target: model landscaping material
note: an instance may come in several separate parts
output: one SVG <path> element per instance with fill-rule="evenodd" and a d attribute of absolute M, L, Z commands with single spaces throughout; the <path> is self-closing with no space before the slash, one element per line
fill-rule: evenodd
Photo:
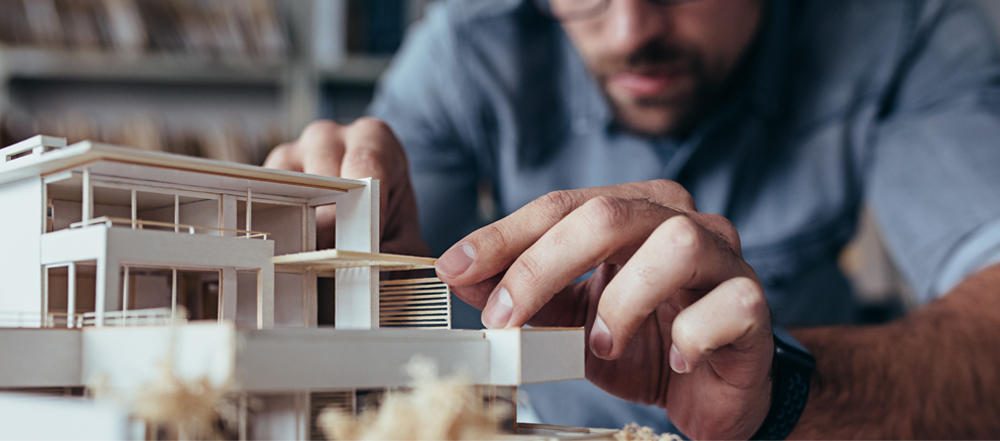
<path fill-rule="evenodd" d="M 225 418 L 235 427 L 222 435 L 243 439 L 317 439 L 316 419 L 323 407 L 332 405 L 354 413 L 358 395 L 408 385 L 403 367 L 416 355 L 434 362 L 445 375 L 464 370 L 472 383 L 509 396 L 521 384 L 583 378 L 583 329 L 528 329 L 468 331 L 450 330 L 451 290 L 437 278 L 406 277 L 409 270 L 433 268 L 434 259 L 379 253 L 379 181 L 332 178 L 86 142 L 69 145 L 61 138 L 38 136 L 0 150 L 0 229 L 4 236 L 0 264 L 0 338 L 0 388 L 8 391 L 74 395 L 87 386 L 115 399 L 114 411 L 79 398 L 38 398 L 22 395 L 0 396 L 0 405 L 9 407 L 23 401 L 27 410 L 0 415 L 0 438 L 23 437 L 25 424 L 44 426 L 57 414 L 60 421 L 78 421 L 93 413 L 101 417 L 78 427 L 106 439 L 204 435 L 212 418 Z M 315 207 L 337 204 L 336 249 L 316 250 Z M 235 404 L 236 411 L 213 413 L 214 403 L 198 407 L 185 401 L 208 395 Z M 319 303 L 330 299 L 334 307 L 333 327 L 318 327 Z M 162 422 L 186 419 L 193 428 L 163 431 Z M 334 292 L 320 292 L 320 278 L 333 277 Z M 171 403 L 173 410 L 161 414 L 150 402 Z M 187 408 L 198 415 L 175 415 Z M 379 275 L 396 271 L 390 280 Z"/>

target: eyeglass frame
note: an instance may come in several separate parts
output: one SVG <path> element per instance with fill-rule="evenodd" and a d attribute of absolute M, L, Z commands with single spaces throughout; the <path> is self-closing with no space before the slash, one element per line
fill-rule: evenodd
<path fill-rule="evenodd" d="M 546 17 L 562 22 L 578 21 L 596 17 L 607 11 L 612 0 L 597 0 L 595 6 L 584 11 L 564 16 L 559 16 L 552 11 L 550 4 L 551 0 L 531 0 L 539 12 Z M 645 0 L 657 5 L 667 7 L 698 1 L 699 0 Z"/>

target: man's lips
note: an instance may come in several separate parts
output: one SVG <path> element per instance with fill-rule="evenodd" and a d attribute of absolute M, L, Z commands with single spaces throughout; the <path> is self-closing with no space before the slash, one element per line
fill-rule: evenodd
<path fill-rule="evenodd" d="M 607 84 L 610 92 L 616 94 L 624 94 L 631 98 L 636 99 L 655 97 L 661 96 L 675 87 L 681 77 L 677 72 L 662 71 L 660 72 L 621 72 L 611 75 L 608 79 Z"/>

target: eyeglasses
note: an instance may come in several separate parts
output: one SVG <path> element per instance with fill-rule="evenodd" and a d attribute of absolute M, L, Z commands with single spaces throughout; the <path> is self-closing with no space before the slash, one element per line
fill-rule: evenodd
<path fill-rule="evenodd" d="M 560 21 L 571 21 L 592 18 L 598 16 L 606 11 L 610 5 L 611 0 L 534 0 L 540 11 L 547 15 Z M 698 0 L 646 0 L 654 4 L 664 6 L 673 6 Z"/>

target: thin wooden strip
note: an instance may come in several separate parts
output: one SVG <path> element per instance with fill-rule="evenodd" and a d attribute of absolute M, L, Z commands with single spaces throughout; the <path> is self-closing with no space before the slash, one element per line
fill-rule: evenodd
<path fill-rule="evenodd" d="M 436 324 L 426 324 L 412 323 L 410 324 L 402 324 L 398 325 L 390 324 L 385 324 L 384 327 L 387 328 L 395 328 L 400 329 L 404 328 L 409 329 L 450 329 L 448 325 Z"/>
<path fill-rule="evenodd" d="M 390 324 L 399 323 L 408 323 L 413 322 L 426 323 L 443 324 L 447 324 L 447 319 L 438 317 L 439 318 L 435 318 L 409 317 L 395 317 L 379 321 L 382 323 Z"/>
<path fill-rule="evenodd" d="M 391 302 L 402 302 L 412 300 L 424 300 L 437 299 L 443 301 L 449 297 L 439 293 L 435 293 L 433 294 L 411 294 L 395 296 L 380 296 L 380 302 L 386 301 Z"/>
<path fill-rule="evenodd" d="M 380 292 L 388 295 L 409 294 L 415 294 L 438 293 L 444 293 L 448 291 L 445 289 L 436 288 L 434 289 L 420 289 L 398 290 L 380 290 Z"/>
<path fill-rule="evenodd" d="M 435 288 L 433 289 L 418 289 L 396 290 L 380 290 L 379 293 L 384 293 L 388 295 L 409 294 L 435 293 L 444 293 L 448 291 L 447 289 L 439 288 Z"/>
<path fill-rule="evenodd" d="M 378 316 L 383 318 L 398 317 L 418 317 L 416 316 L 432 317 L 430 316 L 448 318 L 448 314 L 443 311 L 435 311 L 433 310 L 429 311 L 426 310 L 422 311 L 395 311 L 391 313 L 385 314 L 381 314 Z"/>
<path fill-rule="evenodd" d="M 408 291 L 404 292 L 380 292 L 380 296 L 391 297 L 397 297 L 416 296 L 424 296 L 433 295 L 438 296 L 445 297 L 447 293 L 446 291 Z"/>
<path fill-rule="evenodd" d="M 406 310 L 429 310 L 441 308 L 442 309 L 447 310 L 447 306 L 427 305 L 418 305 L 414 306 L 400 306 L 380 307 L 380 311 L 387 312 Z"/>
<path fill-rule="evenodd" d="M 421 321 L 447 321 L 447 317 L 444 317 L 440 314 L 436 314 L 432 315 L 400 315 L 388 317 L 383 317 L 379 320 L 391 321 L 389 322 L 410 320 Z"/>
<path fill-rule="evenodd" d="M 427 278 L 408 279 L 404 279 L 386 280 L 380 281 L 380 285 L 386 286 L 387 285 L 397 285 L 415 283 L 443 283 L 440 278 L 434 277 L 429 277 Z"/>
<path fill-rule="evenodd" d="M 388 280 L 394 282 L 410 282 L 408 283 L 394 283 L 390 284 L 380 283 L 380 286 L 384 288 L 390 288 L 404 286 L 444 286 L 448 285 L 439 280 L 421 281 L 408 280 L 400 281 Z"/>
<path fill-rule="evenodd" d="M 396 312 L 389 314 L 384 314 L 380 315 L 381 318 L 385 318 L 387 319 L 391 318 L 412 317 L 443 317 L 443 319 L 447 319 L 447 313 L 440 311 L 412 311 L 410 312 Z"/>
<path fill-rule="evenodd" d="M 428 315 L 432 314 L 447 315 L 447 311 L 443 309 L 437 308 L 439 309 L 431 309 L 409 310 L 381 310 L 379 315 L 384 317 L 402 315 L 408 315 L 421 314 Z"/>
<path fill-rule="evenodd" d="M 431 294 L 409 294 L 394 296 L 380 296 L 380 301 L 386 301 L 395 302 L 411 300 L 418 300 L 439 299 L 443 301 L 449 297 L 442 293 L 433 293 Z"/>
<path fill-rule="evenodd" d="M 319 267 L 325 265 L 337 267 L 342 265 L 346 262 L 351 262 L 343 267 L 365 266 L 382 266 L 396 268 L 412 267 L 417 268 L 433 268 L 434 259 L 420 257 L 379 253 L 371 253 L 329 249 L 327 250 L 314 251 L 275 256 L 272 260 L 277 264 L 284 264 L 288 265 L 295 264 Z"/>
<path fill-rule="evenodd" d="M 385 324 L 385 328 L 400 329 L 406 328 L 411 329 L 427 329 L 431 330 L 444 329 L 444 330 L 451 329 L 449 325 L 434 325 L 430 326 L 426 325 L 420 326 L 395 325 L 394 325 Z"/>
<path fill-rule="evenodd" d="M 411 319 L 407 319 L 403 320 L 401 319 L 399 320 L 390 320 L 380 321 L 380 325 L 382 323 L 389 325 L 419 324 L 422 325 L 447 325 L 447 321 L 439 319 L 429 320 Z"/>
<path fill-rule="evenodd" d="M 447 297 L 447 292 L 443 291 L 437 292 L 421 292 L 411 293 L 407 292 L 403 293 L 384 293 L 380 292 L 380 297 L 393 298 L 393 299 L 412 298 L 418 299 L 433 296 L 444 298 Z"/>
<path fill-rule="evenodd" d="M 439 303 L 444 301 L 441 299 L 431 299 L 429 300 L 415 300 L 404 302 L 380 302 L 380 307 L 385 306 L 394 306 L 411 304 L 413 305 L 426 304 Z"/>
<path fill-rule="evenodd" d="M 425 291 L 430 290 L 437 290 L 442 291 L 447 290 L 447 285 L 436 284 L 438 285 L 407 285 L 403 286 L 383 287 L 379 288 L 381 292 L 400 292 L 414 290 L 421 290 Z"/>

